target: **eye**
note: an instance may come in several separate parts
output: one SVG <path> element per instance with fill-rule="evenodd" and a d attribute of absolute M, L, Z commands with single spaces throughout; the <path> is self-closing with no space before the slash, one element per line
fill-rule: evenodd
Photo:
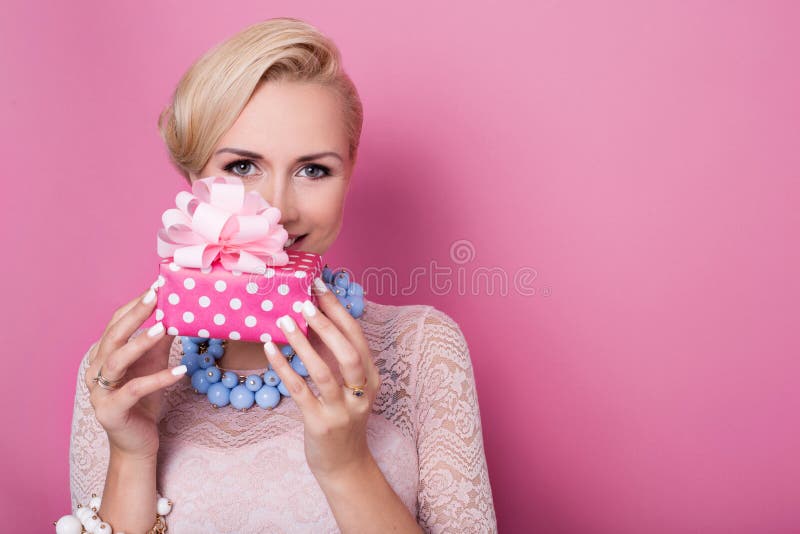
<path fill-rule="evenodd" d="M 245 159 L 241 159 L 230 163 L 224 167 L 224 170 L 242 178 L 253 176 L 244 172 L 249 168 L 256 168 L 252 160 Z M 242 173 L 238 172 L 242 170 Z"/>
<path fill-rule="evenodd" d="M 319 174 L 312 176 L 305 175 L 307 177 L 315 179 L 320 179 L 330 175 L 330 169 L 322 165 L 314 164 L 310 164 L 305 166 L 300 170 L 315 169 L 318 171 L 322 171 L 322 174 Z"/>

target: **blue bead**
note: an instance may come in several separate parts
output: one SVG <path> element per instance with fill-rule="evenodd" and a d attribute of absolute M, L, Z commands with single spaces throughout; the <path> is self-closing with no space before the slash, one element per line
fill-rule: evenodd
<path fill-rule="evenodd" d="M 322 278 L 325 283 L 331 283 L 332 278 L 333 274 L 332 270 L 326 265 L 323 269 L 322 272 Z"/>
<path fill-rule="evenodd" d="M 205 369 L 197 369 L 192 375 L 191 379 L 192 387 L 200 393 L 206 394 L 211 384 L 208 380 L 207 374 Z"/>
<path fill-rule="evenodd" d="M 281 381 L 279 375 L 273 370 L 269 370 L 264 373 L 264 383 L 270 386 L 277 386 Z"/>
<path fill-rule="evenodd" d="M 291 397 L 291 396 L 288 390 L 283 382 L 280 382 L 277 387 L 277 388 L 282 395 L 287 397 Z"/>
<path fill-rule="evenodd" d="M 187 365 L 187 375 L 192 375 L 197 369 L 201 369 L 199 364 L 201 358 L 199 354 L 195 353 L 186 353 L 181 359 L 181 364 Z"/>
<path fill-rule="evenodd" d="M 246 377 L 245 384 L 248 390 L 255 392 L 259 390 L 262 386 L 263 382 L 260 376 L 256 374 L 251 374 Z"/>
<path fill-rule="evenodd" d="M 364 303 L 363 298 L 356 297 L 351 299 L 349 303 L 349 309 L 346 304 L 345 306 L 349 311 L 351 315 L 355 318 L 359 318 L 362 314 L 364 309 Z"/>
<path fill-rule="evenodd" d="M 264 385 L 255 393 L 255 400 L 261 408 L 274 408 L 280 401 L 281 395 L 278 388 L 268 385 Z"/>
<path fill-rule="evenodd" d="M 211 354 L 215 359 L 218 359 L 224 355 L 224 346 L 217 344 L 209 345 L 205 353 Z"/>
<path fill-rule="evenodd" d="M 251 391 L 243 384 L 239 384 L 230 391 L 230 402 L 233 407 L 237 409 L 248 409 L 253 405 L 255 398 L 255 394 Z"/>
<path fill-rule="evenodd" d="M 338 286 L 332 286 L 331 291 L 340 299 L 340 303 L 342 298 L 346 296 L 347 292 L 346 288 Z"/>
<path fill-rule="evenodd" d="M 355 282 L 351 282 L 347 290 L 347 296 L 363 296 L 363 287 L 359 284 Z"/>
<path fill-rule="evenodd" d="M 199 345 L 205 343 L 209 341 L 209 338 L 203 337 L 198 337 L 186 336 L 182 339 L 187 339 L 192 342 Z"/>
<path fill-rule="evenodd" d="M 216 382 L 218 383 L 211 384 L 207 392 L 207 396 L 211 403 L 219 407 L 226 406 L 230 400 L 230 390 L 222 382 Z"/>
<path fill-rule="evenodd" d="M 195 353 L 199 352 L 199 345 L 188 339 L 184 338 L 181 342 L 181 346 L 184 352 L 184 353 L 195 352 Z"/>
<path fill-rule="evenodd" d="M 214 366 L 216 359 L 208 353 L 200 355 L 199 366 L 204 369 L 209 367 Z"/>
<path fill-rule="evenodd" d="M 287 344 L 288 345 L 285 345 L 280 349 L 283 355 L 287 357 L 287 358 L 291 356 L 295 353 L 293 348 L 291 345 Z"/>
<path fill-rule="evenodd" d="M 206 373 L 209 383 L 215 383 L 220 381 L 221 375 L 221 371 L 217 366 L 213 366 L 205 369 Z"/>
<path fill-rule="evenodd" d="M 291 367 L 301 376 L 305 377 L 310 376 L 304 364 L 299 357 L 300 356 L 295 355 L 292 359 L 290 363 Z"/>
<path fill-rule="evenodd" d="M 238 374 L 231 371 L 226 371 L 222 377 L 221 381 L 227 388 L 231 389 L 235 387 L 239 382 Z"/>
<path fill-rule="evenodd" d="M 347 289 L 350 283 L 350 278 L 348 273 L 343 269 L 336 273 L 334 280 L 335 285 L 342 288 Z"/>
<path fill-rule="evenodd" d="M 209 346 L 214 345 L 222 345 L 224 341 L 224 339 L 220 338 L 211 338 L 208 340 Z"/>

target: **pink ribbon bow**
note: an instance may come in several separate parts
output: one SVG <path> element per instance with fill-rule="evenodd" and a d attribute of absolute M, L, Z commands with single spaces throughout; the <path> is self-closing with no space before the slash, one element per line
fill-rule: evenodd
<path fill-rule="evenodd" d="M 271 206 L 255 191 L 246 192 L 241 179 L 236 177 L 212 176 L 195 181 L 192 185 L 192 192 L 182 191 L 176 195 L 176 208 L 167 209 L 162 216 L 163 228 L 159 229 L 157 239 L 158 255 L 164 258 L 172 257 L 176 264 L 185 267 L 208 269 L 218 257 L 225 270 L 264 274 L 267 266 L 285 265 L 290 261 L 282 245 L 288 240 L 288 233 L 279 222 L 281 216 L 280 209 Z"/>

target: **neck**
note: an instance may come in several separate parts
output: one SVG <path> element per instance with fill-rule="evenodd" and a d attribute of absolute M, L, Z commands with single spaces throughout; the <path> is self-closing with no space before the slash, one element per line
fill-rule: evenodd
<path fill-rule="evenodd" d="M 232 340 L 226 340 L 224 355 L 216 362 L 220 368 L 229 369 L 246 370 L 263 369 L 267 368 L 268 362 L 262 343 Z"/>
<path fill-rule="evenodd" d="M 216 362 L 220 368 L 227 369 L 247 370 L 264 369 L 268 368 L 268 360 L 264 350 L 263 343 L 255 342 L 232 340 L 226 340 L 224 355 Z M 309 330 L 309 340 L 315 351 L 322 356 L 324 355 L 324 348 L 319 345 L 323 344 L 320 339 L 313 330 Z M 278 350 L 288 343 L 276 343 Z"/>

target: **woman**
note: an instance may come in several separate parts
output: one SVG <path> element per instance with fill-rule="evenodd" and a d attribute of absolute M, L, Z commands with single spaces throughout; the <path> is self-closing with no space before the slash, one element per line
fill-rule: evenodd
<path fill-rule="evenodd" d="M 353 319 L 330 292 L 317 292 L 319 307 L 308 310 L 309 338 L 281 323 L 288 340 L 311 374 L 307 382 L 290 367 L 274 345 L 229 340 L 218 366 L 245 375 L 275 369 L 292 396 L 271 410 L 255 408 L 244 411 L 214 407 L 194 391 L 181 364 L 181 339 L 167 334 L 159 323 L 146 331 L 140 326 L 154 311 L 157 284 L 116 311 L 100 339 L 87 352 L 79 367 L 70 449 L 70 477 L 73 512 L 94 493 L 103 497 L 97 514 L 117 532 L 143 532 L 153 527 L 158 493 L 175 503 L 167 519 L 169 532 L 491 532 L 497 529 L 483 446 L 480 416 L 468 347 L 458 325 L 445 313 L 427 305 L 393 306 L 366 301 L 363 316 Z M 279 18 L 255 24 L 209 51 L 186 72 L 158 123 L 173 163 L 190 183 L 207 176 L 236 176 L 281 212 L 281 223 L 294 240 L 291 248 L 324 254 L 338 236 L 361 131 L 362 109 L 355 87 L 342 69 L 337 47 L 313 27 L 297 19 Z M 117 389 L 103 388 L 94 379 L 100 371 L 105 379 L 122 381 Z M 363 397 L 354 396 L 345 384 L 366 384 Z"/>

